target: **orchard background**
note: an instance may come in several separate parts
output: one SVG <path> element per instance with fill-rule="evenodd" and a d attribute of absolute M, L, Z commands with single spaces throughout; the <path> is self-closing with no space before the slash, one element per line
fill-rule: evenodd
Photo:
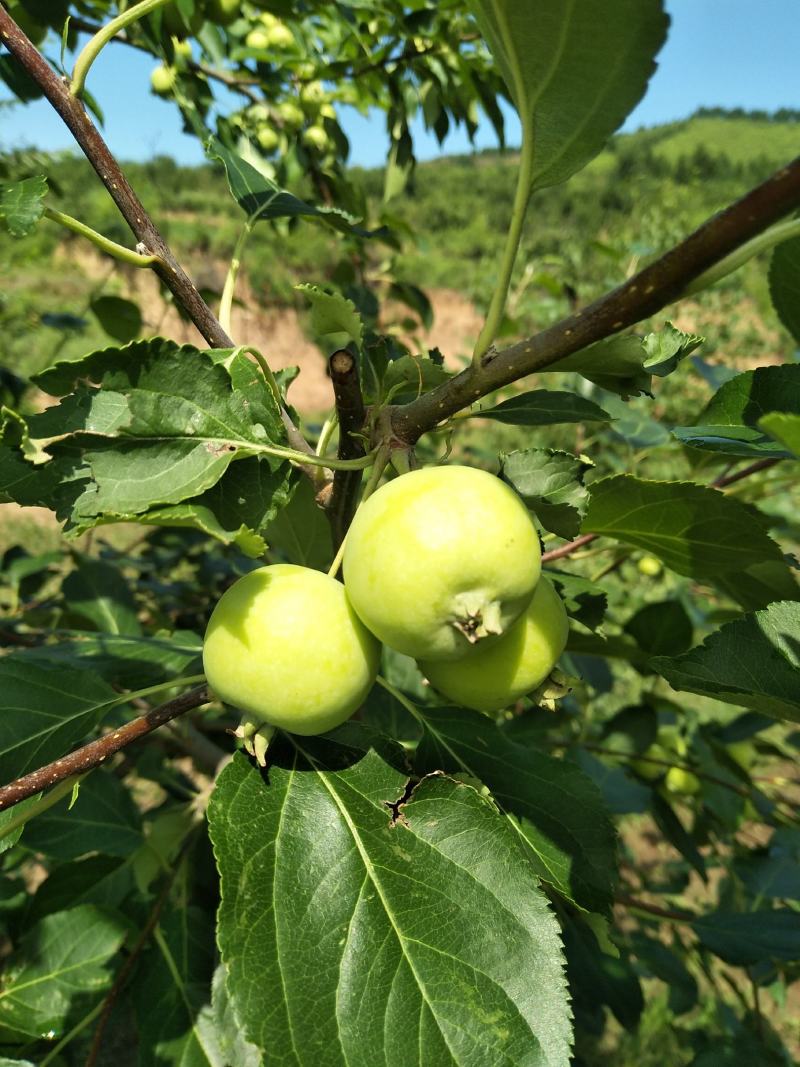
<path fill-rule="evenodd" d="M 305 2 L 25 0 L 0 6 L 0 76 L 23 105 L 44 95 L 67 123 L 84 155 L 0 154 L 2 365 L 0 463 L 0 1065 L 475 1065 L 791 1065 L 800 1053 L 800 822 L 797 814 L 800 689 L 797 460 L 800 455 L 800 162 L 796 158 L 798 114 L 705 112 L 671 127 L 613 136 L 645 90 L 669 27 L 658 0 L 575 1 Z M 236 579 L 268 561 L 329 570 L 366 480 L 444 461 L 500 473 L 533 511 L 542 537 L 545 568 L 572 617 L 561 687 L 494 717 L 443 705 L 410 660 L 384 648 L 382 678 L 351 723 L 318 738 L 278 737 L 263 769 L 236 745 L 237 710 L 215 701 L 201 674 L 202 637 L 213 605 Z M 182 169 L 166 158 L 121 167 L 107 149 L 90 67 L 100 47 L 152 53 L 155 83 L 207 149 L 207 166 Z M 523 149 L 416 166 L 409 122 L 419 113 L 438 137 L 487 115 L 503 139 L 502 98 L 513 100 L 523 120 Z M 381 172 L 349 168 L 339 107 L 384 110 L 392 148 Z"/>

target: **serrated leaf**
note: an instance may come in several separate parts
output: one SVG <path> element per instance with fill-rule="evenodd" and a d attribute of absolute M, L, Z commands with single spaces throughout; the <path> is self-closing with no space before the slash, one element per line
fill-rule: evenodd
<path fill-rule="evenodd" d="M 415 757 L 415 764 L 423 774 L 435 771 L 464 772 L 485 784 L 532 851 L 539 875 L 565 897 L 585 910 L 608 913 L 612 902 L 616 864 L 616 837 L 611 818 L 594 783 L 572 764 L 554 758 L 535 749 L 509 740 L 491 719 L 467 708 L 420 708 L 426 730 Z"/>
<path fill-rule="evenodd" d="M 25 933 L 16 951 L 4 966 L 3 986 L 0 992 L 0 1025 L 37 1037 L 51 1033 L 56 1036 L 63 1032 L 73 1004 L 79 1005 L 87 997 L 97 998 L 110 985 L 112 973 L 108 963 L 121 947 L 125 931 L 122 922 L 92 905 L 82 905 L 72 909 L 47 916 Z"/>
<path fill-rule="evenodd" d="M 775 960 L 793 962 L 800 960 L 800 912 L 786 908 L 769 911 L 756 911 L 748 913 L 712 912 L 694 921 L 692 926 L 701 943 L 712 952 L 727 962 L 736 966 L 751 966 L 765 960 Z"/>
<path fill-rule="evenodd" d="M 313 332 L 323 339 L 330 354 L 352 342 L 359 350 L 362 344 L 364 328 L 362 319 L 353 302 L 336 292 L 330 293 L 310 284 L 295 285 L 296 290 L 303 293 L 311 304 L 311 322 Z"/>
<path fill-rule="evenodd" d="M 315 219 L 344 233 L 354 233 L 360 236 L 374 236 L 380 231 L 367 231 L 357 225 L 359 220 L 336 208 L 318 207 L 308 204 L 277 185 L 240 156 L 227 148 L 219 141 L 213 138 L 206 143 L 206 154 L 210 159 L 219 161 L 224 166 L 231 195 L 251 221 L 303 217 Z"/>
<path fill-rule="evenodd" d="M 655 658 L 650 665 L 677 690 L 692 692 L 751 709 L 770 716 L 800 722 L 800 604 L 790 601 L 774 603 L 765 609 L 729 623 L 710 635 L 703 644 L 674 659 Z"/>
<path fill-rule="evenodd" d="M 792 336 L 797 344 L 800 345 L 800 237 L 781 242 L 776 246 L 772 254 L 769 272 L 769 285 L 772 302 L 779 319 Z"/>
<path fill-rule="evenodd" d="M 141 331 L 143 323 L 141 312 L 137 304 L 132 301 L 111 295 L 102 295 L 91 301 L 91 309 L 97 318 L 104 331 L 116 340 L 122 343 L 126 343 L 135 339 Z"/>
<path fill-rule="evenodd" d="M 590 464 L 571 454 L 549 449 L 529 449 L 502 456 L 501 477 L 513 487 L 544 528 L 567 539 L 577 537 L 590 495 L 583 484 L 585 472 L 590 469 Z"/>
<path fill-rule="evenodd" d="M 265 535 L 272 550 L 276 550 L 289 562 L 326 571 L 333 557 L 333 552 L 330 525 L 323 511 L 316 502 L 313 487 L 308 479 L 302 479 L 297 484 L 291 499 L 266 529 Z"/>
<path fill-rule="evenodd" d="M 615 335 L 595 343 L 545 368 L 546 371 L 574 371 L 602 388 L 626 398 L 642 394 L 650 394 L 652 375 L 664 377 L 673 372 L 681 361 L 697 349 L 704 339 L 697 335 L 683 333 L 667 320 L 662 330 L 642 337 L 633 334 Z"/>
<path fill-rule="evenodd" d="M 655 68 L 654 57 L 665 39 L 668 22 L 659 0 L 611 0 L 600 7 L 588 0 L 556 5 L 539 0 L 474 0 L 479 25 L 517 108 L 532 154 L 531 189 L 557 184 L 585 165 L 601 148 L 640 99 Z"/>
<path fill-rule="evenodd" d="M 737 602 L 746 612 L 760 609 L 775 601 L 800 599 L 800 586 L 797 579 L 797 572 L 784 560 L 772 560 L 751 565 L 746 568 L 715 576 L 712 580 L 714 586 Z"/>
<path fill-rule="evenodd" d="M 547 567 L 543 572 L 554 584 L 570 616 L 591 630 L 597 630 L 602 623 L 607 607 L 607 594 L 601 586 L 585 577 L 551 569 Z"/>
<path fill-rule="evenodd" d="M 758 426 L 785 447 L 794 457 L 800 457 L 800 415 L 780 413 L 769 413 L 758 421 Z"/>
<path fill-rule="evenodd" d="M 93 852 L 125 858 L 143 844 L 141 818 L 128 790 L 114 775 L 97 770 L 81 783 L 75 803 L 69 796 L 27 824 L 24 840 L 25 845 L 33 850 L 62 861 L 75 859 Z"/>
<path fill-rule="evenodd" d="M 576 1013 L 579 1019 L 582 1011 L 596 1009 L 600 1005 L 607 1005 L 622 1026 L 635 1031 L 644 1007 L 644 998 L 638 977 L 627 960 L 602 951 L 593 930 L 584 922 L 570 919 L 565 922 L 564 931 L 570 985 L 574 992 Z"/>
<path fill-rule="evenodd" d="M 221 773 L 209 808 L 210 830 L 221 875 L 222 897 L 217 939 L 246 1037 L 275 1059 L 333 1067 L 369 1067 L 395 1059 L 400 1048 L 404 1064 L 526 1063 L 536 1067 L 567 1067 L 569 1059 L 569 1013 L 556 925 L 518 838 L 508 822 L 474 788 L 443 777 L 427 778 L 404 800 L 408 780 L 394 748 L 380 755 L 374 738 L 351 725 L 326 737 L 278 741 L 265 776 L 240 755 Z M 390 804 L 403 802 L 395 819 Z"/>
<path fill-rule="evenodd" d="M 213 1067 L 223 1067 L 229 1064 L 239 1067 L 261 1067 L 261 1055 L 257 1047 L 244 1038 L 235 1005 L 228 992 L 226 985 L 226 968 L 221 965 L 216 968 L 213 978 L 211 1004 L 200 1012 L 195 1023 L 196 1030 Z"/>
<path fill-rule="evenodd" d="M 772 457 L 785 458 L 790 454 L 765 433 L 748 426 L 697 425 L 685 427 L 674 427 L 671 432 L 674 437 L 683 444 L 698 449 L 746 458 Z"/>
<path fill-rule="evenodd" d="M 87 670 L 66 670 L 56 665 L 29 661 L 23 656 L 7 655 L 0 659 L 0 781 L 8 782 L 61 756 L 95 727 L 103 714 L 118 695 L 107 683 Z"/>
<path fill-rule="evenodd" d="M 439 363 L 430 358 L 422 358 L 411 355 L 404 355 L 389 362 L 383 379 L 383 389 L 386 400 L 403 401 L 407 397 L 412 399 L 432 389 L 446 381 L 452 374 Z"/>
<path fill-rule="evenodd" d="M 42 175 L 11 183 L 0 183 L 0 218 L 12 236 L 19 237 L 27 236 L 36 226 L 44 214 L 44 201 L 48 193 L 47 179 Z"/>
<path fill-rule="evenodd" d="M 598 405 L 574 393 L 551 390 L 533 390 L 510 398 L 491 408 L 472 412 L 471 417 L 488 419 L 514 425 L 529 426 L 553 425 L 564 423 L 595 422 L 612 422 L 612 417 Z"/>
<path fill-rule="evenodd" d="M 4 408 L 0 413 L 2 420 L 0 424 L 0 502 L 14 502 L 23 506 L 35 506 L 52 507 L 54 497 L 63 477 L 68 474 L 70 466 L 54 461 L 35 464 L 25 455 L 28 451 L 27 429 L 21 417 Z"/>
<path fill-rule="evenodd" d="M 594 482 L 582 530 L 610 536 L 656 555 L 678 573 L 695 578 L 709 578 L 771 559 L 783 560 L 779 547 L 765 532 L 766 519 L 760 513 L 714 489 L 687 482 L 663 482 L 642 480 L 628 475 L 617 475 Z"/>

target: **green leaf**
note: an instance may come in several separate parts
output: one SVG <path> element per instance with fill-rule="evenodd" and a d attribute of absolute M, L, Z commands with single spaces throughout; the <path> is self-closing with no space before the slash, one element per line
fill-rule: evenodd
<path fill-rule="evenodd" d="M 533 150 L 532 189 L 562 182 L 596 155 L 640 99 L 655 68 L 654 57 L 665 40 L 668 21 L 658 0 L 609 0 L 600 7 L 591 0 L 575 0 L 568 4 L 554 5 L 537 0 L 474 0 L 479 25 L 512 97 Z"/>
<path fill-rule="evenodd" d="M 709 578 L 771 559 L 783 559 L 779 547 L 765 532 L 766 518 L 754 509 L 726 496 L 720 491 L 692 483 L 645 481 L 625 474 L 602 479 L 592 485 L 590 501 L 582 530 L 610 536 L 658 556 L 668 566 L 679 573 L 692 578 Z"/>
<path fill-rule="evenodd" d="M 91 905 L 83 905 L 45 917 L 24 934 L 16 951 L 4 965 L 3 987 L 0 993 L 0 1024 L 36 1038 L 50 1034 L 57 1037 L 63 1032 L 73 1006 L 80 1007 L 88 996 L 96 1000 L 110 984 L 112 975 L 108 963 L 121 947 L 125 931 L 122 922 Z"/>
<path fill-rule="evenodd" d="M 91 309 L 97 318 L 104 331 L 116 340 L 122 343 L 133 341 L 141 331 L 143 323 L 141 312 L 137 304 L 131 301 L 115 296 L 106 295 L 95 298 L 91 303 Z"/>
<path fill-rule="evenodd" d="M 625 631 L 633 637 L 641 649 L 653 655 L 676 655 L 691 646 L 693 631 L 692 622 L 683 604 L 676 600 L 667 601 L 648 603 L 634 614 L 625 625 Z"/>
<path fill-rule="evenodd" d="M 162 936 L 143 953 L 132 989 L 140 1048 L 140 1062 L 154 1064 L 179 1064 L 183 1067 L 220 1067 L 225 1061 L 215 1057 L 213 1047 L 209 1049 L 199 1022 L 200 1013 L 208 1003 L 214 963 L 213 918 L 196 907 L 174 910 L 158 921 Z"/>
<path fill-rule="evenodd" d="M 452 375 L 441 363 L 431 358 L 404 355 L 389 362 L 383 380 L 384 399 L 398 402 L 405 401 L 406 397 L 411 400 L 445 382 Z"/>
<path fill-rule="evenodd" d="M 772 302 L 779 319 L 792 336 L 797 344 L 800 345 L 800 238 L 794 238 L 777 244 L 772 254 L 769 272 L 769 285 Z"/>
<path fill-rule="evenodd" d="M 87 558 L 80 560 L 76 570 L 69 574 L 63 583 L 62 590 L 67 602 L 69 613 L 80 617 L 101 632 L 118 635 L 138 635 L 141 631 L 136 605 L 129 587 L 120 570 L 112 564 Z"/>
<path fill-rule="evenodd" d="M 229 150 L 219 141 L 212 138 L 206 144 L 206 153 L 209 158 L 221 162 L 225 170 L 229 187 L 233 198 L 251 221 L 304 217 L 315 219 L 343 233 L 354 233 L 360 236 L 375 236 L 381 231 L 367 231 L 357 225 L 358 220 L 337 208 L 311 206 L 280 187 L 237 154 Z"/>
<path fill-rule="evenodd" d="M 92 671 L 111 684 L 128 689 L 157 684 L 172 677 L 199 673 L 203 639 L 189 632 L 148 636 L 97 633 L 64 630 L 55 633 L 59 640 L 55 644 L 20 650 L 15 653 L 16 660 L 57 664 L 63 669 Z"/>
<path fill-rule="evenodd" d="M 774 601 L 785 600 L 800 600 L 800 588 L 797 577 L 797 573 L 785 560 L 772 560 L 751 565 L 746 568 L 715 576 L 712 580 L 714 586 L 732 598 L 746 611 L 754 611 L 765 607 Z"/>
<path fill-rule="evenodd" d="M 44 201 L 48 193 L 47 177 L 40 175 L 35 177 L 12 183 L 0 183 L 0 218 L 12 236 L 23 237 L 30 233 L 36 226 L 42 217 L 44 210 Z"/>
<path fill-rule="evenodd" d="M 674 427 L 671 432 L 675 438 L 683 444 L 698 449 L 742 457 L 770 457 L 785 458 L 789 453 L 763 432 L 748 426 L 733 426 L 699 425 L 684 427 Z"/>
<path fill-rule="evenodd" d="M 226 988 L 226 968 L 221 965 L 216 968 L 212 983 L 211 1005 L 203 1009 L 197 1018 L 195 1026 L 203 1047 L 209 1050 L 212 1067 L 230 1063 L 236 1067 L 261 1067 L 261 1055 L 257 1047 L 245 1039 L 235 1005 Z"/>
<path fill-rule="evenodd" d="M 684 333 L 667 321 L 661 331 L 641 337 L 631 334 L 615 335 L 595 343 L 543 369 L 549 371 L 574 371 L 602 388 L 619 394 L 624 398 L 650 392 L 652 375 L 663 377 L 673 372 L 680 362 L 700 346 L 705 339 L 697 335 Z"/>
<path fill-rule="evenodd" d="M 549 449 L 528 449 L 501 456 L 501 477 L 513 487 L 544 528 L 567 539 L 577 537 L 590 495 L 583 484 L 585 472 L 590 469 L 590 464 L 571 454 Z"/>
<path fill-rule="evenodd" d="M 271 480 L 253 481 L 253 498 L 239 506 L 240 484 L 235 476 L 230 490 L 221 489 L 197 501 L 221 480 L 233 460 L 255 456 L 286 439 L 276 399 L 257 366 L 241 354 L 203 352 L 159 339 L 93 353 L 81 361 L 57 364 L 36 379 L 42 388 L 58 394 L 76 387 L 60 404 L 30 418 L 28 427 L 35 438 L 63 438 L 48 450 L 65 461 L 72 456 L 76 479 L 71 499 L 63 509 L 73 530 L 80 532 L 100 522 L 136 518 L 155 511 L 154 520 L 170 524 L 189 524 L 191 515 L 158 511 L 165 506 L 189 502 L 214 514 L 204 524 L 214 527 L 221 538 L 237 539 L 240 524 L 225 503 L 235 498 L 234 512 L 259 511 L 265 524 L 272 516 L 271 505 L 264 516 L 264 488 L 268 483 L 276 495 L 286 491 L 287 465 L 275 457 L 266 458 Z M 75 384 L 85 378 L 100 386 Z M 216 510 L 224 511 L 222 522 Z"/>
<path fill-rule="evenodd" d="M 712 952 L 727 962 L 736 966 L 750 966 L 766 960 L 793 962 L 800 960 L 800 912 L 788 909 L 779 909 L 771 911 L 756 911 L 749 913 L 731 913 L 722 911 L 710 913 L 695 921 L 692 926 L 701 943 Z"/>
<path fill-rule="evenodd" d="M 775 412 L 762 417 L 758 422 L 758 426 L 785 447 L 794 457 L 800 457 L 800 415 L 780 413 Z"/>
<path fill-rule="evenodd" d="M 60 863 L 39 887 L 30 901 L 26 918 L 32 923 L 49 914 L 82 904 L 92 904 L 111 910 L 118 908 L 134 889 L 133 875 L 130 863 L 118 856 L 92 855 L 74 862 Z"/>
<path fill-rule="evenodd" d="M 472 412 L 470 417 L 488 419 L 514 425 L 530 426 L 553 425 L 563 423 L 596 422 L 605 422 L 612 421 L 612 417 L 599 406 L 573 393 L 553 390 L 535 390 L 509 398 L 492 408 Z"/>
<path fill-rule="evenodd" d="M 554 583 L 559 594 L 564 602 L 569 615 L 591 630 L 597 630 L 602 623 L 607 607 L 607 594 L 603 587 L 582 576 L 554 570 L 546 567 L 543 573 Z"/>
<path fill-rule="evenodd" d="M 266 528 L 265 535 L 272 550 L 277 551 L 289 562 L 326 571 L 333 557 L 333 552 L 330 525 L 323 511 L 316 502 L 313 487 L 308 479 L 301 479 L 296 486 L 290 501 Z"/>
<path fill-rule="evenodd" d="M 0 780 L 8 782 L 61 756 L 95 727 L 108 706 L 118 695 L 108 684 L 85 669 L 81 671 L 65 670 L 55 665 L 28 661 L 23 657 L 8 655 L 0 660 Z"/>
<path fill-rule="evenodd" d="M 27 429 L 21 417 L 5 408 L 0 413 L 0 495 L 0 501 L 12 501 L 23 506 L 34 506 L 53 507 L 53 501 L 63 477 L 68 476 L 70 465 L 53 461 L 35 464 L 25 456 L 28 449 Z"/>
<path fill-rule="evenodd" d="M 535 866 L 541 878 L 582 909 L 609 914 L 612 902 L 616 868 L 616 837 L 611 818 L 594 783 L 572 764 L 551 757 L 527 745 L 511 742 L 490 718 L 464 708 L 425 708 L 419 709 L 426 727 L 415 761 L 421 772 L 465 772 L 485 785 L 530 848 Z"/>
<path fill-rule="evenodd" d="M 664 677 L 674 689 L 696 693 L 729 703 L 750 708 L 774 717 L 800 722 L 800 604 L 790 601 L 774 603 L 767 608 L 729 623 L 710 635 L 703 644 L 674 659 L 658 658 L 651 661 L 651 667 Z"/>
<path fill-rule="evenodd" d="M 574 993 L 576 1014 L 580 1020 L 581 1013 L 596 1011 L 599 1005 L 607 1005 L 619 1022 L 629 1030 L 635 1030 L 644 1007 L 644 1001 L 640 982 L 634 970 L 626 960 L 603 951 L 598 943 L 595 932 L 584 922 L 569 919 L 565 922 L 564 935 L 570 985 Z"/>
<path fill-rule="evenodd" d="M 128 790 L 113 774 L 97 770 L 80 784 L 76 801 L 72 804 L 69 796 L 27 824 L 24 839 L 26 847 L 59 860 L 73 860 L 94 851 L 109 856 L 126 857 L 143 844 L 140 815 Z"/>
<path fill-rule="evenodd" d="M 311 323 L 313 332 L 323 340 L 329 355 L 352 342 L 359 350 L 362 346 L 364 326 L 360 315 L 352 301 L 337 293 L 330 293 L 310 284 L 295 285 L 296 290 L 304 293 L 311 305 Z"/>
<path fill-rule="evenodd" d="M 221 773 L 209 807 L 210 829 L 222 880 L 217 939 L 246 1037 L 274 1059 L 336 1067 L 373 1067 L 403 1054 L 403 1064 L 522 1064 L 568 1067 L 570 1038 L 569 1012 L 556 924 L 525 851 L 509 823 L 472 787 L 441 776 L 425 779 L 410 791 L 400 751 L 387 750 L 390 762 L 375 748 L 376 740 L 351 725 L 323 738 L 279 740 L 265 776 L 240 755 Z"/>

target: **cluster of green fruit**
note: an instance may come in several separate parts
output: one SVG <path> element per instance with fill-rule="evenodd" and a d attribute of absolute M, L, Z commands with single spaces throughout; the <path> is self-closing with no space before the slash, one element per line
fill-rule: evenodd
<path fill-rule="evenodd" d="M 324 119 L 336 119 L 336 112 L 321 81 L 310 81 L 300 89 L 298 100 L 289 99 L 278 102 L 271 107 L 258 103 L 251 106 L 241 114 L 238 124 L 253 135 L 262 151 L 269 154 L 277 150 L 284 152 L 288 149 L 288 135 L 300 133 L 300 140 L 306 146 L 323 155 L 334 150 L 334 143 L 324 125 Z"/>
<path fill-rule="evenodd" d="M 632 767 L 641 778 L 654 784 L 665 797 L 678 795 L 695 796 L 702 791 L 701 778 L 687 767 L 674 764 L 686 764 L 690 758 L 689 743 L 677 725 L 661 725 L 658 729 L 656 740 L 632 763 Z M 735 741 L 724 746 L 728 758 L 744 772 L 748 772 L 757 757 L 756 749 L 751 741 Z"/>
<path fill-rule="evenodd" d="M 206 676 L 216 695 L 259 721 L 299 734 L 323 733 L 345 721 L 363 702 L 377 675 L 382 643 L 415 659 L 432 686 L 449 701 L 488 713 L 503 709 L 542 684 L 553 669 L 566 644 L 568 623 L 565 607 L 549 581 L 541 575 L 541 553 L 535 525 L 519 497 L 498 478 L 467 466 L 446 466 L 413 471 L 385 484 L 359 507 L 347 537 L 343 561 L 344 585 L 317 571 L 287 563 L 263 567 L 243 577 L 224 593 L 212 614 L 205 637 L 203 657 Z"/>

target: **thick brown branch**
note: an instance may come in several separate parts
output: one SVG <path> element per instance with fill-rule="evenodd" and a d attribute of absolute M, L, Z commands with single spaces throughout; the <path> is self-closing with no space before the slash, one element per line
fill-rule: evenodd
<path fill-rule="evenodd" d="M 39 769 L 0 788 L 0 812 L 74 775 L 86 773 L 99 765 L 118 751 L 173 719 L 208 702 L 210 698 L 207 686 L 200 686 L 154 709 L 108 734 Z"/>
<path fill-rule="evenodd" d="M 339 440 L 338 457 L 344 459 L 358 458 L 365 455 L 364 441 L 356 435 L 363 431 L 366 419 L 366 411 L 359 378 L 357 363 L 353 356 L 345 350 L 340 350 L 331 357 L 329 365 L 339 423 Z M 329 514 L 336 549 L 341 544 L 355 511 L 358 491 L 362 475 L 362 471 L 335 471 Z"/>
<path fill-rule="evenodd" d="M 800 156 L 722 212 L 710 219 L 691 235 L 623 285 L 538 334 L 497 353 L 488 352 L 481 367 L 472 366 L 429 393 L 392 411 L 392 426 L 396 437 L 412 446 L 420 435 L 489 393 L 653 315 L 680 296 L 689 283 L 800 204 Z"/>

